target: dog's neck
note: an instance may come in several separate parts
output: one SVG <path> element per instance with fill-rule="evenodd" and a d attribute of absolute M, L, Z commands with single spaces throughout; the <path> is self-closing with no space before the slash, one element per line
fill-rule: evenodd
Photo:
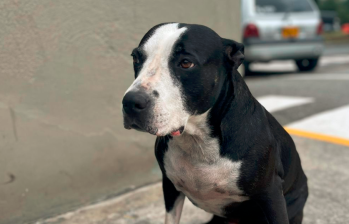
<path fill-rule="evenodd" d="M 209 135 L 209 130 L 207 120 L 208 115 L 209 111 L 208 111 L 203 114 L 199 115 L 195 115 L 190 117 L 189 118 L 186 125 L 185 130 L 186 134 L 198 136 L 207 135 Z"/>
<path fill-rule="evenodd" d="M 211 135 L 211 129 L 208 123 L 208 118 L 209 110 L 203 114 L 190 117 L 186 125 L 185 130 L 181 136 L 177 136 L 172 139 L 174 144 L 182 150 L 187 156 L 191 157 L 193 161 L 200 161 L 206 163 L 214 163 L 219 157 L 219 144 L 218 139 Z"/>
<path fill-rule="evenodd" d="M 173 140 L 179 145 L 187 145 L 189 140 L 190 139 L 194 139 L 195 143 L 204 145 L 212 139 L 222 140 L 221 129 L 221 125 L 226 116 L 230 116 L 234 117 L 233 123 L 229 124 L 233 130 L 238 130 L 243 123 L 241 116 L 252 115 L 254 105 L 253 98 L 247 86 L 238 72 L 237 74 L 228 74 L 222 82 L 218 97 L 214 106 L 203 114 L 190 116 L 187 122 L 184 133 L 181 136 L 173 137 Z"/>
<path fill-rule="evenodd" d="M 221 140 L 222 124 L 228 124 L 231 132 L 239 131 L 240 127 L 244 125 L 244 118 L 249 118 L 253 115 L 255 104 L 255 100 L 248 88 L 245 82 L 241 76 L 237 71 L 232 71 L 226 75 L 221 88 L 220 93 L 216 102 L 209 112 L 208 117 L 208 122 L 212 130 L 212 135 L 220 138 Z"/>

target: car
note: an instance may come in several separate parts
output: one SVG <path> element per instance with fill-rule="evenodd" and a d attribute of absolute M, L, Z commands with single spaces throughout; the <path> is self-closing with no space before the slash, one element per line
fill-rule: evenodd
<path fill-rule="evenodd" d="M 250 64 L 254 62 L 268 62 L 274 60 L 294 60 L 297 66 L 300 71 L 311 71 L 316 68 L 324 47 L 322 35 L 323 26 L 319 9 L 315 3 L 311 0 L 241 0 L 242 14 L 243 42 L 245 46 L 245 55 L 244 68 L 242 72 L 246 75 L 250 72 Z"/>

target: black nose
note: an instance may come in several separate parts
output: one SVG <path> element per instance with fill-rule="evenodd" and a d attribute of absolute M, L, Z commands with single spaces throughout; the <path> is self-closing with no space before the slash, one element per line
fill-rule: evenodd
<path fill-rule="evenodd" d="M 123 103 L 123 108 L 125 112 L 125 113 L 130 115 L 139 113 L 143 111 L 148 107 L 150 100 L 150 99 L 147 94 L 140 92 L 131 92 L 133 91 L 129 92 L 124 96 L 122 103 Z"/>

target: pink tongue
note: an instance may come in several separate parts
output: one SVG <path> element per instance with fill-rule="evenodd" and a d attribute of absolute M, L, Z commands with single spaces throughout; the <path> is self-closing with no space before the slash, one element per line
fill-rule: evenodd
<path fill-rule="evenodd" d="M 178 130 L 176 131 L 171 133 L 172 136 L 179 136 L 180 135 L 180 131 Z"/>

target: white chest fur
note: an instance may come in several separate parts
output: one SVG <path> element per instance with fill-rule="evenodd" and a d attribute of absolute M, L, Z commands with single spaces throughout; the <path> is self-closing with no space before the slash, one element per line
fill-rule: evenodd
<path fill-rule="evenodd" d="M 168 149 L 164 157 L 164 162 L 166 174 L 175 186 L 177 190 L 182 192 L 199 207 L 211 213 L 222 216 L 223 214 L 222 208 L 227 205 L 233 202 L 243 202 L 249 198 L 241 195 L 244 193 L 238 188 L 237 183 L 240 173 L 241 161 L 234 162 L 226 158 L 222 158 L 219 154 L 219 147 L 218 140 L 209 136 L 209 130 L 206 125 L 206 114 L 192 118 L 188 122 L 185 131 L 182 136 L 176 137 L 168 142 Z"/>

